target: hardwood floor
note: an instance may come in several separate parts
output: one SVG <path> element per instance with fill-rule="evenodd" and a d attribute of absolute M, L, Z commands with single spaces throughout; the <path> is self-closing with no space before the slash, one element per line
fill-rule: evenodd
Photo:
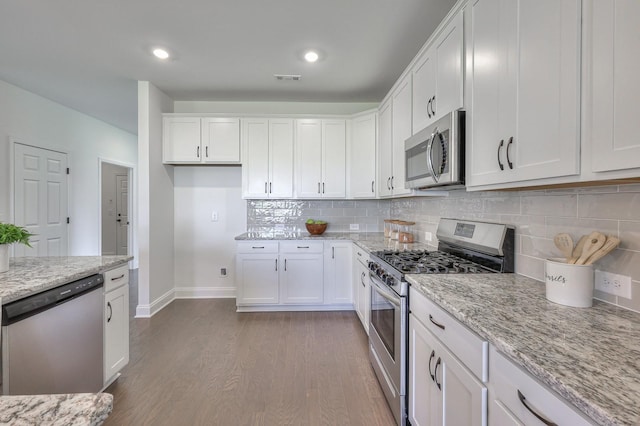
<path fill-rule="evenodd" d="M 131 334 L 130 362 L 119 379 L 106 390 L 114 396 L 114 410 L 104 425 L 393 425 L 394 421 L 368 359 L 367 338 L 355 312 L 235 313 L 235 299 L 210 299 L 206 300 L 177 300 L 150 319 L 131 319 Z"/>

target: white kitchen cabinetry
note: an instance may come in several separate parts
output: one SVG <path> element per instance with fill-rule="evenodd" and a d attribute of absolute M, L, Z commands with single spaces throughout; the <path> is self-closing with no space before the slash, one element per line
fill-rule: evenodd
<path fill-rule="evenodd" d="M 505 357 L 491 345 L 490 354 L 490 393 L 491 403 L 489 411 L 489 424 L 502 425 L 539 425 L 544 424 L 541 419 L 551 422 L 545 424 L 576 425 L 589 425 L 593 423 L 551 391 Z"/>
<path fill-rule="evenodd" d="M 376 176 L 376 113 L 370 113 L 365 115 L 354 118 L 351 123 L 351 136 L 349 152 L 349 198 L 364 198 L 368 199 L 375 198 L 376 194 L 375 188 Z"/>
<path fill-rule="evenodd" d="M 487 425 L 487 389 L 480 378 L 487 378 L 487 361 L 488 343 L 484 342 L 445 312 L 412 288 L 410 292 L 409 339 L 409 386 L 408 417 L 412 425 Z"/>
<path fill-rule="evenodd" d="M 353 301 L 352 270 L 352 249 L 353 243 L 350 241 L 338 241 L 334 242 L 324 242 L 324 303 L 329 304 L 337 304 L 352 305 Z"/>
<path fill-rule="evenodd" d="M 236 264 L 237 290 L 236 301 L 237 305 L 275 304 L 279 303 L 278 242 L 250 241 L 248 242 L 239 242 L 237 247 Z"/>
<path fill-rule="evenodd" d="M 640 42 L 640 27 L 637 20 L 640 15 L 640 2 L 631 0 L 591 0 L 584 3 L 589 9 L 588 18 L 585 23 L 587 37 L 585 41 L 586 51 L 585 59 L 587 80 L 585 84 L 587 105 L 585 117 L 586 135 L 591 144 L 591 171 L 602 172 L 635 168 L 640 168 L 640 121 L 637 116 L 637 105 L 640 98 L 640 85 L 638 81 L 638 70 L 640 66 L 640 56 L 636 53 Z"/>
<path fill-rule="evenodd" d="M 318 304 L 323 302 L 324 289 L 323 284 L 323 242 L 302 241 L 281 243 L 280 256 L 282 267 L 280 271 L 280 283 L 281 303 L 301 305 L 308 304 Z"/>
<path fill-rule="evenodd" d="M 293 193 L 294 127 L 292 119 L 247 118 L 242 120 L 243 164 L 242 170 L 243 198 L 275 198 L 279 199 L 292 197 Z"/>
<path fill-rule="evenodd" d="M 474 0 L 471 9 L 470 36 L 467 41 L 467 84 L 470 89 L 470 101 L 467 116 L 467 187 L 497 184 L 536 179 L 575 175 L 579 174 L 580 133 L 579 128 L 580 96 L 580 27 L 581 15 L 580 0 L 520 0 L 514 1 Z"/>
<path fill-rule="evenodd" d="M 370 282 L 368 264 L 370 255 L 365 250 L 354 244 L 353 274 L 354 302 L 354 306 L 357 314 L 360 319 L 367 334 L 369 333 L 370 307 Z"/>
<path fill-rule="evenodd" d="M 459 11 L 443 29 L 431 45 L 417 61 L 412 71 L 413 79 L 413 106 L 412 110 L 413 122 L 413 133 L 418 132 L 447 113 L 463 107 L 463 11 Z"/>
<path fill-rule="evenodd" d="M 378 179 L 378 197 L 389 197 L 392 195 L 391 184 L 391 179 L 393 172 L 392 155 L 393 151 L 392 138 L 392 102 L 389 100 L 380 106 L 379 113 L 379 125 L 377 145 Z"/>
<path fill-rule="evenodd" d="M 164 116 L 163 121 L 163 162 L 170 164 L 240 164 L 240 130 L 239 119 L 233 118 Z"/>
<path fill-rule="evenodd" d="M 333 199 L 346 197 L 346 120 L 341 120 L 298 119 L 296 123 L 296 194 L 298 198 L 329 198 Z"/>
<path fill-rule="evenodd" d="M 128 265 L 104 272 L 104 299 L 104 368 L 103 373 L 105 387 L 116 379 L 118 374 L 129 361 L 129 276 Z"/>

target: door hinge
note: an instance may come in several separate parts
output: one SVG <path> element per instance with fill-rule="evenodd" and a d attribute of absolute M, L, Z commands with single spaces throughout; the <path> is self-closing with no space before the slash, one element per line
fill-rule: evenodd
<path fill-rule="evenodd" d="M 66 174 L 69 175 L 70 173 L 70 168 L 66 168 Z"/>
<path fill-rule="evenodd" d="M 70 219 L 71 218 L 67 217 L 66 222 L 68 225 L 70 223 Z"/>

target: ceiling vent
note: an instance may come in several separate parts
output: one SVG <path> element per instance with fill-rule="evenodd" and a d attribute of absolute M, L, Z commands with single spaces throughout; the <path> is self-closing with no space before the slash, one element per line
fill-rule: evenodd
<path fill-rule="evenodd" d="M 278 74 L 274 74 L 275 79 L 281 81 L 297 81 L 301 80 L 301 75 L 290 75 Z"/>

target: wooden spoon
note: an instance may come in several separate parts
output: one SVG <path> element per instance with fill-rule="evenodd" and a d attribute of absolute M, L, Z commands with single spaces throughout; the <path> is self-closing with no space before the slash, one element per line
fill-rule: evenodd
<path fill-rule="evenodd" d="M 581 256 L 576 262 L 577 265 L 584 265 L 588 258 L 590 257 L 604 245 L 606 241 L 606 236 L 600 232 L 594 231 L 587 238 L 587 240 L 584 244 L 583 250 Z"/>
<path fill-rule="evenodd" d="M 586 242 L 588 237 L 587 235 L 583 235 L 579 240 L 574 249 L 572 255 L 571 259 L 567 262 L 570 264 L 575 264 L 576 262 L 580 257 L 582 253 L 584 246 L 585 242 Z"/>
<path fill-rule="evenodd" d="M 572 258 L 572 254 L 574 245 L 572 238 L 569 234 L 565 233 L 559 233 L 554 237 L 554 241 L 555 245 L 563 254 L 568 262 Z"/>
<path fill-rule="evenodd" d="M 620 243 L 620 239 L 616 237 L 612 236 L 607 236 L 607 239 L 604 245 L 598 250 L 591 255 L 585 263 L 585 265 L 590 265 L 599 260 L 617 247 Z"/>

